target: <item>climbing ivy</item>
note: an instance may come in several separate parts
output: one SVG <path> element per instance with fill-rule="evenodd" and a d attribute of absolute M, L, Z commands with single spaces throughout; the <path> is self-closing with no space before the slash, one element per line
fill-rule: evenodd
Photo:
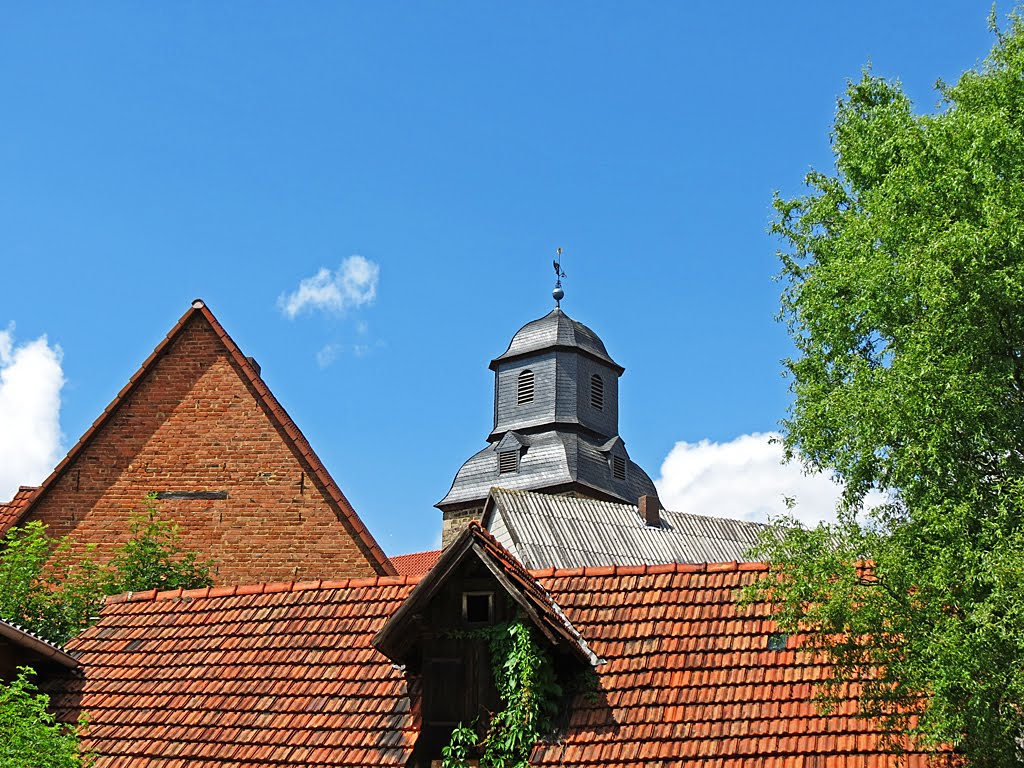
<path fill-rule="evenodd" d="M 544 732 L 550 730 L 562 691 L 557 681 L 550 657 L 538 643 L 530 626 L 519 620 L 459 634 L 460 637 L 486 638 L 490 646 L 492 669 L 496 686 L 505 705 L 504 709 L 491 715 L 485 735 L 481 740 L 474 725 L 460 724 L 453 732 L 449 744 L 442 749 L 442 768 L 467 768 L 469 752 L 482 747 L 480 768 L 526 768 L 532 747 Z"/>

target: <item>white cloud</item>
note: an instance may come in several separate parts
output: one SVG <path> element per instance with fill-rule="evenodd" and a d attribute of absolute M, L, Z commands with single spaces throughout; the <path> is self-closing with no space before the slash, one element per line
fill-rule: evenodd
<path fill-rule="evenodd" d="M 662 502 L 667 509 L 711 516 L 764 522 L 787 511 L 784 499 L 789 496 L 797 502 L 792 514 L 806 524 L 835 520 L 836 505 L 841 489 L 827 474 L 805 475 L 798 461 L 782 464 L 782 445 L 770 441 L 778 436 L 771 433 L 756 433 L 740 436 L 728 442 L 719 443 L 703 440 L 697 443 L 677 442 L 663 463 L 660 477 L 656 482 Z"/>
<path fill-rule="evenodd" d="M 320 368 L 328 368 L 337 358 L 340 348 L 339 344 L 327 344 L 316 353 L 316 360 Z"/>
<path fill-rule="evenodd" d="M 353 255 L 344 260 L 335 272 L 323 266 L 314 276 L 303 279 L 295 291 L 280 296 L 278 302 L 282 311 L 291 319 L 301 312 L 308 310 L 321 310 L 342 312 L 349 308 L 370 304 L 375 300 L 379 282 L 380 265 L 359 255 Z"/>
<path fill-rule="evenodd" d="M 60 394 L 65 380 L 62 369 L 62 351 L 58 345 L 50 346 L 45 336 L 21 345 L 15 345 L 13 326 L 0 332 L 0 502 L 11 500 L 19 485 L 35 485 L 44 480 L 59 459 L 61 438 L 59 422 Z"/>

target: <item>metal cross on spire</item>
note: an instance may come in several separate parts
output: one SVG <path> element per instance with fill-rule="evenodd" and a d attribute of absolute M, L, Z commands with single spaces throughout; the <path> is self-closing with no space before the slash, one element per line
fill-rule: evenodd
<path fill-rule="evenodd" d="M 554 270 L 556 275 L 556 283 L 552 295 L 556 302 L 556 308 L 560 308 L 560 301 L 564 296 L 564 292 L 562 288 L 561 279 L 566 277 L 566 273 L 562 270 L 560 262 L 562 253 L 562 247 L 556 248 L 556 257 L 553 263 Z"/>

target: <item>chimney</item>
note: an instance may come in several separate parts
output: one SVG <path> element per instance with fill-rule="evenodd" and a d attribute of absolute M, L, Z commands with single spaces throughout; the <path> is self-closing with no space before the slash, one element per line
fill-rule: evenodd
<path fill-rule="evenodd" d="M 656 527 L 660 527 L 661 524 L 660 513 L 661 506 L 659 497 L 655 495 L 644 495 L 639 497 L 639 513 L 643 518 L 647 526 Z"/>

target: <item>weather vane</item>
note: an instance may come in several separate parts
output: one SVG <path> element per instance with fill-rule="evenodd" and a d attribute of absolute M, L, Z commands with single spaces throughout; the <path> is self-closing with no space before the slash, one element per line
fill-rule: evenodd
<path fill-rule="evenodd" d="M 562 288 L 561 279 L 567 277 L 561 266 L 560 261 L 562 253 L 562 247 L 556 248 L 556 259 L 552 262 L 556 276 L 556 282 L 555 287 L 552 293 L 553 297 L 556 301 L 556 307 L 560 308 L 560 301 L 564 296 L 564 292 Z"/>

